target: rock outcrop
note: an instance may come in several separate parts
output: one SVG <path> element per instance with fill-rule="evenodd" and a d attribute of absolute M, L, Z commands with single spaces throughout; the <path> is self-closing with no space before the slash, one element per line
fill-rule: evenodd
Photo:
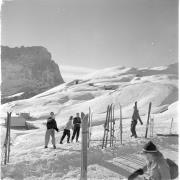
<path fill-rule="evenodd" d="M 14 100 L 28 98 L 47 90 L 64 82 L 59 69 L 58 65 L 52 60 L 51 55 L 46 48 L 39 46 L 27 47 L 23 47 L 17 48 L 19 47 L 12 48 L 5 46 L 1 46 L 1 63 L 2 81 L 1 88 L 2 92 L 1 99 L 3 103 Z M 20 96 L 7 97 L 22 92 L 24 93 Z"/>

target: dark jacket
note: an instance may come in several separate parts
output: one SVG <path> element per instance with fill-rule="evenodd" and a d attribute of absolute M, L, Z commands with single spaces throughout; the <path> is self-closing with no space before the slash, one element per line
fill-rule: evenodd
<path fill-rule="evenodd" d="M 140 117 L 139 112 L 136 108 L 133 113 L 132 119 L 133 121 L 137 121 L 139 118 L 139 120 L 142 125 L 142 121 Z"/>
<path fill-rule="evenodd" d="M 53 119 L 50 117 L 49 116 L 47 123 L 47 129 L 55 129 L 58 133 L 59 129 L 57 127 L 57 125 L 55 119 Z"/>
<path fill-rule="evenodd" d="M 80 127 L 81 122 L 81 118 L 79 117 L 75 117 L 73 120 L 73 121 L 74 126 L 78 127 L 76 126 Z"/>

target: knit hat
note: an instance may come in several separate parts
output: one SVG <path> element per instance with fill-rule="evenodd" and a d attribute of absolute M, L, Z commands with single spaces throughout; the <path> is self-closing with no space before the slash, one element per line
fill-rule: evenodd
<path fill-rule="evenodd" d="M 158 152 L 157 147 L 152 143 L 154 142 L 149 141 L 148 143 L 144 145 L 143 150 L 144 153 L 151 153 Z"/>

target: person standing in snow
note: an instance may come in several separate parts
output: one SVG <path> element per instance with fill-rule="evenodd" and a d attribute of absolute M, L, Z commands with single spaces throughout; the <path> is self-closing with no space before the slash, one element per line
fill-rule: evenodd
<path fill-rule="evenodd" d="M 137 121 L 139 118 L 139 120 L 142 126 L 143 124 L 143 122 L 141 120 L 138 109 L 137 108 L 137 102 L 135 102 L 134 110 L 131 123 L 131 133 L 132 133 L 131 137 L 135 136 L 133 137 L 137 138 L 136 129 Z"/>
<path fill-rule="evenodd" d="M 153 142 L 150 141 L 146 144 L 145 145 L 141 154 L 144 155 L 144 156 L 146 160 L 146 166 L 141 169 L 139 169 L 137 170 L 128 177 L 128 180 L 132 180 L 136 178 L 137 176 L 142 175 L 147 171 L 147 172 L 149 176 L 147 180 L 171 180 L 170 168 L 166 160 L 163 156 L 161 152 L 159 152 L 157 148 L 153 143 Z"/>
<path fill-rule="evenodd" d="M 72 125 L 73 116 L 70 116 L 69 121 L 66 123 L 62 137 L 61 136 L 60 144 L 63 144 L 63 140 L 67 134 L 67 143 L 71 143 L 69 142 L 70 136 L 70 129 L 73 129 L 73 123 Z"/>
<path fill-rule="evenodd" d="M 46 123 L 47 128 L 45 136 L 45 148 L 49 147 L 48 146 L 49 140 L 51 135 L 52 139 L 52 143 L 55 150 L 56 149 L 55 138 L 55 129 L 58 133 L 59 132 L 59 128 L 58 130 L 57 125 L 55 119 L 54 112 L 52 112 L 51 111 L 50 116 L 47 120 L 47 125 Z"/>
<path fill-rule="evenodd" d="M 79 113 L 76 113 L 76 116 L 73 120 L 73 125 L 74 125 L 72 138 L 71 141 L 72 143 L 73 141 L 73 140 L 76 134 L 76 142 L 78 142 L 79 134 L 80 130 L 81 118 L 79 117 Z"/>

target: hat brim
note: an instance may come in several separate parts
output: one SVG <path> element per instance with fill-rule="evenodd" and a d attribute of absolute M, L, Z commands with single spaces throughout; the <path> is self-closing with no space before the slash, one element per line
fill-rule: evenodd
<path fill-rule="evenodd" d="M 152 151 L 148 150 L 150 151 L 143 149 L 141 152 L 141 154 L 150 153 L 154 153 L 159 151 L 157 150 L 150 150 Z"/>

